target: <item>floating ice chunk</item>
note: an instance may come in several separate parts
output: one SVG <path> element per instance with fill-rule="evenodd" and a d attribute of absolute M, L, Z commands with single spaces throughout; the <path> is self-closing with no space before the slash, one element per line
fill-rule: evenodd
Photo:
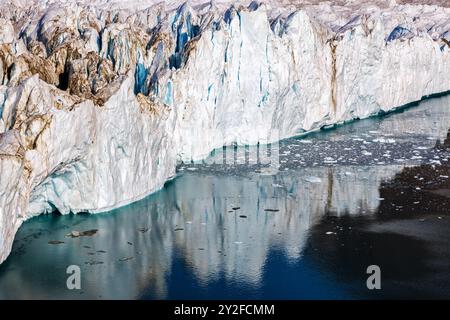
<path fill-rule="evenodd" d="M 372 153 L 368 151 L 364 150 L 361 152 L 363 154 L 361 155 L 368 156 L 372 155 Z"/>
<path fill-rule="evenodd" d="M 381 138 L 377 138 L 373 140 L 373 142 L 382 143 L 386 143 L 391 144 L 396 142 L 396 140 L 391 138 L 387 138 L 379 137 Z"/>

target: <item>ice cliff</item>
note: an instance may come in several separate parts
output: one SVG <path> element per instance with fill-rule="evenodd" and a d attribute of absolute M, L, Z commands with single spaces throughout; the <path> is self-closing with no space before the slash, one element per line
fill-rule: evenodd
<path fill-rule="evenodd" d="M 160 188 L 166 180 L 174 175 L 177 160 L 200 159 L 215 148 L 234 143 L 247 144 L 265 143 L 329 125 L 384 112 L 431 94 L 450 91 L 450 9 L 441 1 L 425 1 L 431 5 L 411 4 L 398 4 L 394 1 L 344 1 L 309 3 L 287 1 L 249 2 L 213 1 L 159 2 L 153 0 L 133 1 L 39 1 L 0 0 L 0 262 L 5 260 L 11 249 L 15 233 L 23 221 L 36 215 L 57 210 L 62 213 L 93 212 L 105 211 L 137 200 Z"/>

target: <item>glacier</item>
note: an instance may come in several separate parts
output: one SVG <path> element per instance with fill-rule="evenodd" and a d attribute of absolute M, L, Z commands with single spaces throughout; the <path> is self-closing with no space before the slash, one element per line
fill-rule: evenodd
<path fill-rule="evenodd" d="M 0 263 L 8 257 L 17 230 L 27 218 L 57 210 L 62 214 L 85 212 L 103 212 L 136 201 L 161 188 L 166 181 L 175 176 L 176 162 L 203 159 L 214 149 L 231 144 L 250 145 L 268 143 L 332 125 L 375 115 L 450 89 L 450 9 L 444 1 L 410 1 L 349 1 L 251 1 L 119 1 L 87 1 L 1 0 L 0 8 Z"/>

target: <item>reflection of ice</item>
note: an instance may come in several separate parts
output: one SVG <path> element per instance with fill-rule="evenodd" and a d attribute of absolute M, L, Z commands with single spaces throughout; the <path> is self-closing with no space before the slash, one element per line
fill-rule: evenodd
<path fill-rule="evenodd" d="M 71 217 L 61 217 L 60 227 L 52 225 L 53 233 L 48 239 L 61 238 L 71 228 L 99 228 L 98 234 L 91 238 L 66 240 L 66 244 L 56 247 L 45 244 L 48 240 L 32 240 L 23 256 L 13 257 L 22 267 L 0 275 L 0 298 L 5 298 L 12 294 L 29 294 L 36 297 L 74 297 L 74 293 L 61 287 L 65 278 L 64 268 L 69 264 L 80 264 L 84 277 L 82 298 L 123 298 L 138 297 L 146 289 L 151 291 L 152 297 L 163 298 L 168 296 L 167 277 L 171 276 L 173 260 L 177 257 L 184 261 L 200 283 L 205 285 L 221 276 L 230 282 L 241 282 L 249 286 L 258 287 L 262 279 L 265 261 L 271 249 L 282 250 L 289 259 L 299 259 L 307 239 L 307 230 L 326 213 L 340 215 L 374 211 L 379 203 L 378 186 L 383 179 L 393 176 L 402 167 L 354 167 L 327 167 L 305 168 L 296 172 L 285 173 L 274 176 L 263 176 L 250 173 L 246 177 L 186 174 L 167 186 L 163 192 L 131 206 L 119 209 L 114 213 L 86 217 L 79 225 L 68 227 Z M 41 283 L 31 275 L 35 272 L 48 272 L 53 266 L 61 269 L 57 278 L 48 278 Z M 30 287 L 19 292 L 11 291 L 17 284 L 18 277 L 24 285 Z M 101 260 L 103 264 L 90 266 L 83 263 L 90 259 Z M 106 250 L 105 254 L 86 256 L 87 251 Z M 308 182 L 306 178 L 313 176 L 321 179 L 322 183 Z M 27 232 L 26 228 L 33 225 L 33 221 L 25 225 L 18 238 Z M 26 264 L 33 261 L 33 272 L 27 269 Z M 119 262 L 122 257 L 134 257 L 126 262 Z M 150 228 L 146 233 L 139 232 L 143 228 Z M 93 249 L 82 249 L 88 243 Z"/>
<path fill-rule="evenodd" d="M 305 243 L 308 229 L 326 213 L 339 215 L 346 214 L 371 213 L 378 207 L 380 199 L 378 187 L 382 180 L 391 177 L 402 169 L 398 165 L 384 168 L 334 167 L 306 168 L 293 174 L 282 174 L 271 177 L 256 176 L 250 179 L 245 179 L 234 177 L 213 177 L 203 178 L 201 184 L 195 181 L 199 177 L 189 176 L 181 177 L 174 186 L 174 199 L 179 210 L 174 218 L 180 225 L 185 221 L 192 221 L 182 236 L 176 239 L 176 245 L 182 248 L 197 277 L 202 281 L 206 281 L 223 271 L 228 279 L 233 280 L 244 278 L 256 286 L 259 282 L 268 250 L 274 247 L 284 250 L 290 259 L 299 259 Z M 317 177 L 323 182 L 319 184 L 304 177 Z M 244 214 L 248 218 L 239 218 Z"/>

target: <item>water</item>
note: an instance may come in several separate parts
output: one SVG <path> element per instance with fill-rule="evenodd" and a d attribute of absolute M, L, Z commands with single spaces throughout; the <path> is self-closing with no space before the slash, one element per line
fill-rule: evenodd
<path fill-rule="evenodd" d="M 179 167 L 179 176 L 160 191 L 141 201 L 105 214 L 51 215 L 36 217 L 23 224 L 16 236 L 11 256 L 0 267 L 0 299 L 19 298 L 54 298 L 225 299 L 339 299 L 378 298 L 450 298 L 450 168 L 448 164 L 450 140 L 447 136 L 450 126 L 450 95 L 425 101 L 418 106 L 382 117 L 359 121 L 332 130 L 315 133 L 300 139 L 287 139 L 280 144 L 280 168 L 253 165 L 184 165 Z M 382 290 L 368 290 L 366 286 L 366 267 L 373 264 L 380 265 Z M 81 267 L 81 290 L 67 290 L 66 285 L 66 267 L 73 264 Z M 65 237 L 72 230 L 84 230 L 99 229 L 95 235 L 76 238 Z M 58 244 L 48 244 L 56 240 L 65 242 Z"/>

